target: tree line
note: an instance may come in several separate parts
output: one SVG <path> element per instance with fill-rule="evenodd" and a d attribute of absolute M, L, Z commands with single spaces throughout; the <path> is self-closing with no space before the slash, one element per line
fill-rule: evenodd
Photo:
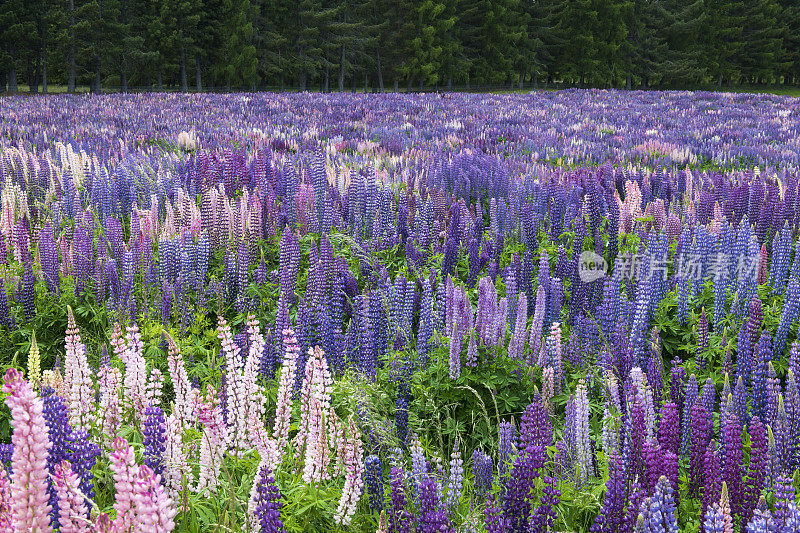
<path fill-rule="evenodd" d="M 3 0 L 0 10 L 0 91 L 16 91 L 24 84 L 34 93 L 59 84 L 72 91 L 81 84 L 97 91 L 105 88 L 166 90 L 251 89 L 266 87 L 333 90 L 354 88 L 395 89 L 470 87 L 490 85 L 536 86 L 553 82 L 598 87 L 693 87 L 709 85 L 800 83 L 800 2 L 790 0 Z"/>

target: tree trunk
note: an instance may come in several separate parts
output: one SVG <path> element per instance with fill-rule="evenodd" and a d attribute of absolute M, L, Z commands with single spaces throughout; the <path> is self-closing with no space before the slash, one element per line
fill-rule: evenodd
<path fill-rule="evenodd" d="M 626 90 L 631 90 L 631 75 L 628 73 L 626 76 Z"/>
<path fill-rule="evenodd" d="M 376 50 L 376 61 L 378 81 L 379 89 L 382 94 L 384 91 L 384 85 L 381 60 L 379 49 L 378 47 Z"/>
<path fill-rule="evenodd" d="M 74 0 L 69 0 L 69 8 L 70 20 L 69 35 L 70 43 L 69 41 L 68 60 L 69 64 L 68 83 L 68 92 L 75 92 L 76 69 L 75 60 L 75 42 L 74 27 L 75 23 L 74 16 Z"/>
<path fill-rule="evenodd" d="M 369 92 L 368 91 L 368 82 L 369 78 L 368 77 L 368 73 L 365 72 L 364 92 L 365 93 Z"/>
<path fill-rule="evenodd" d="M 159 66 L 157 74 L 157 91 L 159 92 L 163 92 L 163 81 L 161 69 L 159 64 Z"/>
<path fill-rule="evenodd" d="M 6 90 L 6 86 L 7 80 L 6 82 L 7 75 L 5 71 L 0 71 L 0 93 L 4 93 Z"/>
<path fill-rule="evenodd" d="M 519 74 L 518 85 L 518 89 L 521 90 L 523 89 L 524 83 L 524 78 L 525 74 L 522 70 Z"/>
<path fill-rule="evenodd" d="M 183 29 L 184 24 L 182 15 L 178 17 L 179 31 L 179 38 L 180 42 L 179 46 L 180 54 L 180 69 L 181 91 L 185 93 L 188 92 L 188 88 L 186 68 L 186 59 Z"/>
<path fill-rule="evenodd" d="M 125 57 L 123 59 L 121 74 L 121 89 L 123 93 L 128 93 L 127 67 L 127 61 Z"/>
<path fill-rule="evenodd" d="M 722 86 L 723 76 L 721 73 L 718 77 L 717 84 L 718 87 L 720 87 Z"/>
<path fill-rule="evenodd" d="M 199 57 L 195 58 L 196 70 L 196 92 L 202 92 L 202 77 L 201 62 Z"/>
<path fill-rule="evenodd" d="M 407 87 L 406 92 L 410 92 L 411 90 L 412 85 L 413 81 L 413 76 L 414 75 L 410 74 L 407 81 Z"/>
<path fill-rule="evenodd" d="M 323 92 L 327 93 L 328 91 L 329 93 L 330 73 L 330 66 L 328 63 L 325 68 L 324 87 Z"/>
<path fill-rule="evenodd" d="M 399 82 L 397 78 L 395 78 L 394 83 L 394 91 L 395 93 L 399 92 Z"/>
<path fill-rule="evenodd" d="M 18 92 L 17 77 L 16 70 L 14 63 L 14 58 L 12 55 L 12 62 L 8 72 L 8 83 L 9 91 L 13 93 Z"/>
<path fill-rule="evenodd" d="M 96 54 L 95 61 L 95 90 L 98 94 L 101 90 L 101 64 L 102 60 L 101 55 L 101 36 L 100 32 L 97 32 L 95 40 Z M 102 2 L 98 0 L 98 16 L 101 21 L 103 17 Z"/>
<path fill-rule="evenodd" d="M 284 74 L 282 70 L 280 75 L 279 82 L 279 92 L 283 92 L 284 88 Z"/>
<path fill-rule="evenodd" d="M 338 80 L 338 87 L 340 92 L 343 92 L 344 88 L 344 80 L 345 50 L 343 45 L 340 51 L 340 60 Z"/>
<path fill-rule="evenodd" d="M 448 90 L 452 90 L 453 85 L 453 81 L 452 72 L 450 72 L 448 76 L 447 84 L 447 88 Z"/>
<path fill-rule="evenodd" d="M 42 66 L 41 64 L 42 72 L 42 78 L 41 76 L 42 84 L 42 91 L 44 95 L 48 93 L 47 68 L 46 55 L 46 45 L 43 45 L 42 50 Z"/>

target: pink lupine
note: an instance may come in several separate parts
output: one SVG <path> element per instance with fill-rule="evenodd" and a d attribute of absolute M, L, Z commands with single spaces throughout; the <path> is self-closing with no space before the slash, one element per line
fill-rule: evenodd
<path fill-rule="evenodd" d="M 0 468 L 0 533 L 13 533 L 12 522 L 12 504 L 11 483 L 9 479 L 5 468 Z"/>
<path fill-rule="evenodd" d="M 351 520 L 363 492 L 364 476 L 364 463 L 361 437 L 358 429 L 351 416 L 349 420 L 348 432 L 345 450 L 345 462 L 344 466 L 345 474 L 345 482 L 337 510 L 334 519 L 337 524 L 348 525 Z"/>
<path fill-rule="evenodd" d="M 112 346 L 114 355 L 121 360 L 122 360 L 125 349 L 125 336 L 123 332 L 119 323 L 115 321 L 113 328 L 110 342 Z"/>
<path fill-rule="evenodd" d="M 11 519 L 12 526 L 15 531 L 51 532 L 50 527 L 47 480 L 47 461 L 51 445 L 45 420 L 43 416 L 43 403 L 31 386 L 16 369 L 11 368 L 6 372 L 2 392 L 9 395 L 4 399 L 11 411 L 13 433 L 12 438 L 13 448 L 12 459 L 11 492 L 12 496 Z"/>
<path fill-rule="evenodd" d="M 79 331 L 76 325 L 72 309 L 68 305 L 68 324 L 66 332 L 66 353 L 64 367 L 64 380 L 67 391 L 66 398 L 70 416 L 70 421 L 74 426 L 83 427 L 88 427 L 90 413 L 94 404 L 93 385 L 90 367 L 86 355 L 86 346 L 81 343 Z"/>
<path fill-rule="evenodd" d="M 195 408 L 197 391 L 192 387 L 179 349 L 175 341 L 167 334 L 168 350 L 167 361 L 169 374 L 173 385 L 174 397 L 173 413 L 179 422 L 181 427 L 185 424 L 193 422 L 195 417 Z"/>
<path fill-rule="evenodd" d="M 225 389 L 226 395 L 226 405 L 229 414 L 227 418 L 228 431 L 226 445 L 234 453 L 244 453 L 250 448 L 248 442 L 247 412 L 248 402 L 248 391 L 242 374 L 243 366 L 239 355 L 240 349 L 233 341 L 230 327 L 224 318 L 220 317 L 217 329 L 218 337 L 221 342 L 221 349 L 225 359 L 226 385 Z"/>
<path fill-rule="evenodd" d="M 135 517 L 135 489 L 134 485 L 140 469 L 135 462 L 135 458 L 133 450 L 125 439 L 118 437 L 112 444 L 113 451 L 110 457 L 111 468 L 113 472 L 114 485 L 116 493 L 116 500 L 114 504 L 116 515 L 114 522 L 114 528 L 118 531 L 128 531 L 132 528 Z"/>
<path fill-rule="evenodd" d="M 224 423 L 221 410 L 218 404 L 217 394 L 213 387 L 209 385 L 207 391 L 207 400 L 198 403 L 198 419 L 204 426 L 200 447 L 200 468 L 195 492 L 203 492 L 207 494 L 216 490 L 221 464 L 226 447 L 227 433 L 227 428 Z"/>
<path fill-rule="evenodd" d="M 249 315 L 247 324 L 250 343 L 250 347 L 242 376 L 242 381 L 245 392 L 248 439 L 251 445 L 263 426 L 262 418 L 265 412 L 265 399 L 259 384 L 259 368 L 264 347 L 265 341 L 259 327 L 259 323 L 253 315 Z"/>
<path fill-rule="evenodd" d="M 52 480 L 56 490 L 58 501 L 59 533 L 81 533 L 89 531 L 89 525 L 86 519 L 88 512 L 84 498 L 80 491 L 78 477 L 67 460 L 55 465 Z"/>
<path fill-rule="evenodd" d="M 330 410 L 330 392 L 332 381 L 323 350 L 317 346 L 308 350 L 309 357 L 306 364 L 306 369 L 301 391 L 301 416 L 300 427 L 295 440 L 298 450 L 305 453 L 305 457 L 303 478 L 307 482 L 319 482 L 329 477 L 328 466 L 330 462 L 327 443 L 328 438 L 325 415 Z"/>
<path fill-rule="evenodd" d="M 114 436 L 119 428 L 122 421 L 122 413 L 120 395 L 120 389 L 122 381 L 122 376 L 120 370 L 116 368 L 108 366 L 102 366 L 98 373 L 98 383 L 100 395 L 99 408 L 98 414 L 99 418 L 99 424 L 102 435 L 107 435 Z"/>
<path fill-rule="evenodd" d="M 158 406 L 161 402 L 163 383 L 163 376 L 159 369 L 155 368 L 152 368 L 146 384 L 144 401 L 146 406 L 153 405 Z"/>
<path fill-rule="evenodd" d="M 123 383 L 126 405 L 133 408 L 137 420 L 143 414 L 145 407 L 147 384 L 146 363 L 143 354 L 143 345 L 138 326 L 134 325 L 127 328 L 126 346 L 120 357 L 125 365 L 125 371 Z"/>
<path fill-rule="evenodd" d="M 296 364 L 300 349 L 293 330 L 286 328 L 283 332 L 284 359 L 279 382 L 273 436 L 278 442 L 278 446 L 281 451 L 288 445 L 291 420 L 292 404 L 292 395 L 296 373 Z"/>
<path fill-rule="evenodd" d="M 168 533 L 174 530 L 175 526 L 174 519 L 176 512 L 171 500 L 164 490 L 158 475 L 145 465 L 139 465 L 134 480 L 134 493 L 133 498 L 135 506 L 135 514 L 133 530 L 139 533 Z"/>
<path fill-rule="evenodd" d="M 174 498 L 184 488 L 183 481 L 186 475 L 188 485 L 193 485 L 193 472 L 189 465 L 187 455 L 183 443 L 183 424 L 174 411 L 166 420 L 165 434 L 166 438 L 165 449 L 163 456 L 165 469 L 164 478 L 165 484 Z"/>

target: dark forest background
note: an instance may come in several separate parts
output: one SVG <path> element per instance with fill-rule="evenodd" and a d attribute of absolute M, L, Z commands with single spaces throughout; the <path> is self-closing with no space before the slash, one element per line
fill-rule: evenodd
<path fill-rule="evenodd" d="M 277 88 L 336 90 L 360 89 L 477 88 L 484 86 L 529 87 L 553 84 L 605 87 L 690 87 L 800 83 L 800 2 L 794 0 L 165 0 L 0 0 L 0 91 L 19 91 L 23 85 L 32 92 L 87 86 L 94 90 L 215 90 Z"/>

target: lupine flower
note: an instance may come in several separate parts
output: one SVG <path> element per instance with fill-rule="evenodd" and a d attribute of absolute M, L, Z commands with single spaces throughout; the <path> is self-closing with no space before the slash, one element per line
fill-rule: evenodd
<path fill-rule="evenodd" d="M 422 478 L 420 487 L 419 506 L 419 524 L 421 533 L 429 533 L 440 532 L 445 533 L 455 531 L 445 511 L 440 502 L 438 486 L 438 482 L 434 476 L 427 475 Z"/>
<path fill-rule="evenodd" d="M 280 495 L 271 472 L 266 465 L 262 464 L 259 468 L 253 483 L 248 509 L 252 520 L 262 533 L 273 533 L 286 532 L 280 516 L 281 504 Z"/>
<path fill-rule="evenodd" d="M 407 501 L 406 496 L 405 475 L 401 467 L 393 466 L 391 472 L 391 505 L 389 509 L 388 533 L 410 533 L 412 529 L 413 517 L 410 511 L 406 509 Z"/>
<path fill-rule="evenodd" d="M 48 503 L 47 466 L 48 453 L 51 447 L 46 424 L 43 415 L 43 404 L 30 385 L 17 370 L 11 368 L 5 374 L 2 392 L 8 395 L 4 401 L 11 411 L 11 423 L 13 430 L 12 441 L 14 448 L 12 455 L 11 492 L 12 496 L 11 517 L 11 525 L 15 531 L 28 530 L 47 533 L 51 531 L 49 514 L 52 509 Z"/>
<path fill-rule="evenodd" d="M 163 478 L 164 472 L 164 456 L 166 445 L 166 440 L 165 429 L 166 422 L 161 408 L 150 405 L 144 412 L 143 432 L 144 436 L 144 463 L 156 474 Z"/>
<path fill-rule="evenodd" d="M 379 512 L 383 510 L 383 489 L 382 468 L 379 456 L 373 454 L 366 457 L 365 462 L 365 472 L 367 491 L 369 497 L 371 510 L 375 512 Z"/>
<path fill-rule="evenodd" d="M 349 422 L 343 467 L 345 471 L 345 483 L 336 513 L 334 517 L 336 523 L 346 525 L 350 523 L 363 490 L 363 458 L 361 436 L 355 423 L 351 417 Z"/>
<path fill-rule="evenodd" d="M 454 445 L 450 460 L 450 469 L 447 488 L 447 494 L 446 505 L 448 509 L 452 509 L 457 506 L 460 499 L 464 478 L 464 473 L 463 462 L 460 451 L 458 447 L 458 441 Z"/>

